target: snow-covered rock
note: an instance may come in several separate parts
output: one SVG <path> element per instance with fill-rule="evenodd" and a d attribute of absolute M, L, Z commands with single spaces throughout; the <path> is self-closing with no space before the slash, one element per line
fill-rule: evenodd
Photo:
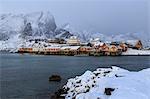
<path fill-rule="evenodd" d="M 65 96 L 66 99 L 73 99 L 71 98 L 80 99 L 150 99 L 150 68 L 137 72 L 131 72 L 124 69 L 122 69 L 118 67 L 114 67 L 110 68 L 99 68 L 95 71 L 91 72 L 92 71 L 86 71 L 83 75 L 73 78 L 69 79 L 67 83 L 64 87 L 66 90 L 67 88 L 67 93 Z M 106 88 L 112 88 L 115 90 L 111 92 L 111 95 L 107 95 L 105 92 Z"/>

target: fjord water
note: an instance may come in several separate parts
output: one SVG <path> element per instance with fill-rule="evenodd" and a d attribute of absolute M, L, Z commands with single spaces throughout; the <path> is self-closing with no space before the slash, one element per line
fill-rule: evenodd
<path fill-rule="evenodd" d="M 65 56 L 50 56 L 40 55 L 20 54 L 1 53 L 0 56 L 0 93 L 1 99 L 50 99 L 50 94 L 54 92 L 65 84 L 68 78 L 75 77 L 76 75 L 80 75 L 86 71 L 87 70 L 94 70 L 99 67 L 109 67 L 112 65 L 116 65 L 123 68 L 127 69 L 131 71 L 138 71 L 146 68 L 150 68 L 150 56 L 124 56 L 112 57 L 108 56 L 94 57 L 85 57 Z M 59 82 L 49 82 L 48 79 L 51 74 L 57 74 L 61 76 L 63 81 Z"/>

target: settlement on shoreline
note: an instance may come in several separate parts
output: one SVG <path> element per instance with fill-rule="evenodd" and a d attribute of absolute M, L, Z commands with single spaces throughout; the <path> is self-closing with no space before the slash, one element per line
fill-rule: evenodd
<path fill-rule="evenodd" d="M 96 38 L 89 41 L 91 42 L 80 42 L 80 41 L 76 36 L 72 36 L 66 41 L 62 39 L 48 39 L 50 40 L 44 39 L 34 39 L 27 41 L 26 41 L 18 48 L 17 52 L 22 53 L 32 53 L 36 54 L 53 55 L 58 55 L 75 56 L 110 56 L 127 55 L 150 55 L 150 50 L 146 49 L 143 49 L 143 46 L 141 41 L 139 40 L 131 40 L 115 42 L 103 42 L 98 38 Z"/>
<path fill-rule="evenodd" d="M 150 68 L 137 72 L 131 72 L 127 70 L 119 68 L 120 67 L 114 67 L 110 68 L 99 68 L 96 70 L 92 72 L 90 71 L 86 71 L 83 75 L 79 76 L 77 76 L 74 78 L 69 79 L 66 85 L 61 89 L 60 89 L 56 95 L 57 98 L 61 97 L 61 99 L 150 99 L 150 76 Z"/>

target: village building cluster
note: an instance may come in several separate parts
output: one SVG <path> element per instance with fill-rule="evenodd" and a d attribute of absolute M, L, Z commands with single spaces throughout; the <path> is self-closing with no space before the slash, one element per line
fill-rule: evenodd
<path fill-rule="evenodd" d="M 131 40 L 115 42 L 103 42 L 98 38 L 92 39 L 88 42 L 87 43 L 83 42 L 79 42 L 81 41 L 75 36 L 71 36 L 70 38 L 66 40 L 62 39 L 35 39 L 29 40 L 27 43 L 29 44 L 23 44 L 21 48 L 18 49 L 18 52 L 21 53 L 34 53 L 38 54 L 53 55 L 59 55 L 76 56 L 107 56 L 112 55 L 112 56 L 116 55 L 120 55 L 123 53 L 121 52 L 126 52 L 128 49 L 129 48 L 140 50 L 143 48 L 142 43 L 140 40 Z"/>

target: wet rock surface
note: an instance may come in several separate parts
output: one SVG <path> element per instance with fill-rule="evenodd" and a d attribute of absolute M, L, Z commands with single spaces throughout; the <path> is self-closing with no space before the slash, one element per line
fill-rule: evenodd
<path fill-rule="evenodd" d="M 52 96 L 51 94 L 51 99 L 65 99 L 65 95 L 68 93 L 66 92 L 70 89 L 65 89 L 64 88 L 57 90 Z"/>
<path fill-rule="evenodd" d="M 55 81 L 60 82 L 62 78 L 60 77 L 62 76 L 56 75 L 52 75 L 49 77 L 49 81 Z"/>

